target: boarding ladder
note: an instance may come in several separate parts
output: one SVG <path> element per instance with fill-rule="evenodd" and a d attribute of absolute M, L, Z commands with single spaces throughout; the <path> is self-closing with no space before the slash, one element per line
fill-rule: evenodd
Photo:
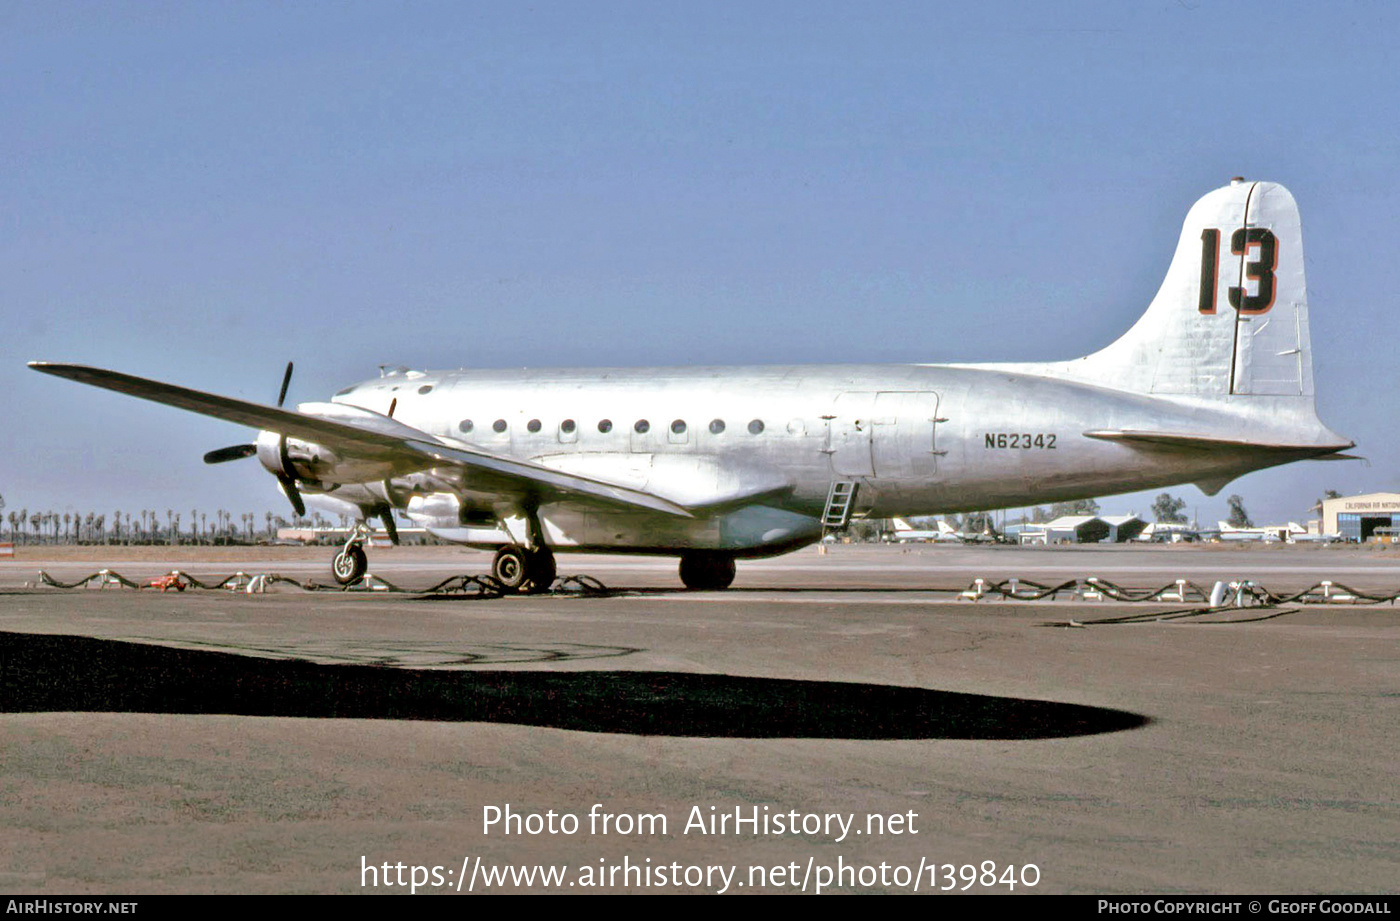
<path fill-rule="evenodd" d="M 824 531 L 840 530 L 848 525 L 851 517 L 858 491 L 859 482 L 850 480 L 834 480 L 830 488 L 821 520 Z"/>

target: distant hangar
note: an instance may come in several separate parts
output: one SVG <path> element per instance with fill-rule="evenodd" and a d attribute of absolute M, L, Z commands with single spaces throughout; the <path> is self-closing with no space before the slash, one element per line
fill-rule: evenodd
<path fill-rule="evenodd" d="M 1345 541 L 1365 542 L 1376 537 L 1400 534 L 1400 493 L 1383 492 L 1370 494 L 1326 499 L 1322 501 L 1323 533 L 1339 535 Z M 1382 528 L 1391 530 L 1377 532 Z"/>

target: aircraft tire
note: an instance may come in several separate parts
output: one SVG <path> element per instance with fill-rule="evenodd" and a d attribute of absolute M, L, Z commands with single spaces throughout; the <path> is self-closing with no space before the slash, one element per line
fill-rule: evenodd
<path fill-rule="evenodd" d="M 557 570 L 554 555 L 547 549 L 528 551 L 518 546 L 510 545 L 499 549 L 493 561 L 492 574 L 508 591 L 531 594 L 548 591 L 554 582 Z"/>
<path fill-rule="evenodd" d="M 734 558 L 723 554 L 698 552 L 683 555 L 680 560 L 679 575 L 686 588 L 693 590 L 726 590 L 733 582 L 736 572 Z"/>
<path fill-rule="evenodd" d="M 354 544 L 337 553 L 332 562 L 333 575 L 337 583 L 344 586 L 352 585 L 361 580 L 367 571 L 368 566 L 366 553 L 359 544 Z"/>

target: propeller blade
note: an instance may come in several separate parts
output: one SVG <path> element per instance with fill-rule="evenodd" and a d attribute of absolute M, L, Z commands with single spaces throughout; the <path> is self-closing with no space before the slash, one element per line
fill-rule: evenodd
<path fill-rule="evenodd" d="M 396 546 L 399 545 L 400 541 L 396 523 L 393 516 L 393 509 L 387 505 L 379 507 L 379 515 L 384 524 L 387 534 L 392 544 Z"/>
<path fill-rule="evenodd" d="M 285 495 L 291 503 L 297 515 L 303 517 L 306 513 L 306 506 L 293 478 L 284 474 L 278 474 L 277 478 Z"/>
<path fill-rule="evenodd" d="M 230 446 L 208 452 L 203 457 L 205 464 L 217 464 L 249 457 L 255 455 L 257 450 L 255 443 Z"/>
<path fill-rule="evenodd" d="M 293 371 L 293 363 L 289 361 L 286 367 L 277 402 L 277 407 L 282 407 L 286 397 Z"/>

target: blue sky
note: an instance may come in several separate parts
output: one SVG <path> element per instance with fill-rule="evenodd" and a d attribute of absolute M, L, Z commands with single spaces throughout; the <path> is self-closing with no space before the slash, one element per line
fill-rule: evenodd
<path fill-rule="evenodd" d="M 255 462 L 205 467 L 204 451 L 247 440 L 246 430 L 32 373 L 30 359 L 81 361 L 270 403 L 287 360 L 298 362 L 290 400 L 318 400 L 386 363 L 421 367 L 1025 360 L 1075 357 L 1111 341 L 1140 315 L 1161 281 L 1189 204 L 1236 173 L 1285 183 L 1303 211 L 1320 416 L 1372 463 L 1312 463 L 1251 475 L 1231 485 L 1258 519 L 1302 519 L 1321 491 L 1400 490 L 1393 262 L 1400 145 L 1396 51 L 1400 10 L 1380 5 L 1192 2 L 1129 4 L 515 3 L 160 4 L 14 3 L 0 6 L 0 314 L 0 379 L 10 437 L 0 449 L 0 491 L 11 508 L 95 511 L 194 508 L 285 512 L 274 482 Z M 1225 516 L 1225 502 L 1185 486 L 1177 491 L 1206 521 Z M 1147 511 L 1151 496 L 1104 501 L 1108 511 Z"/>

